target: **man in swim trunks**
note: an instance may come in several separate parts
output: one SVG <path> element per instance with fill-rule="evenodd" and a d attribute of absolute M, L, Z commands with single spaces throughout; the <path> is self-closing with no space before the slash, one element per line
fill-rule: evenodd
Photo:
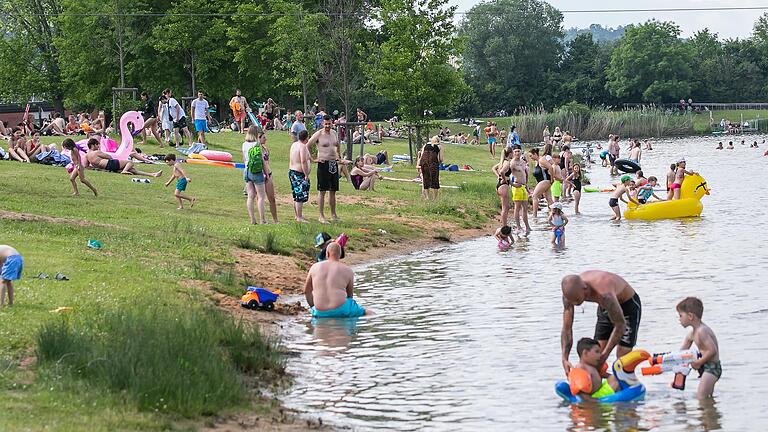
<path fill-rule="evenodd" d="M 330 242 L 326 249 L 327 260 L 313 264 L 308 273 L 304 290 L 306 299 L 310 307 L 312 316 L 318 318 L 345 318 L 358 317 L 372 314 L 354 301 L 353 296 L 354 274 L 351 268 L 340 262 L 341 248 L 337 242 Z"/>
<path fill-rule="evenodd" d="M 244 134 L 246 131 L 245 124 L 246 110 L 248 106 L 246 98 L 241 95 L 241 91 L 237 88 L 236 90 L 235 96 L 232 97 L 230 101 L 230 107 L 232 110 L 235 121 L 238 125 L 240 134 Z"/>
<path fill-rule="evenodd" d="M 0 307 L 4 306 L 6 293 L 8 297 L 8 305 L 12 307 L 14 300 L 14 295 L 13 280 L 20 280 L 23 267 L 23 258 L 15 248 L 7 245 L 0 245 L 0 280 L 2 284 L 0 291 Z"/>
<path fill-rule="evenodd" d="M 297 222 L 307 222 L 302 213 L 303 204 L 308 201 L 309 197 L 310 184 L 309 177 L 311 170 L 311 162 L 312 158 L 307 146 L 308 138 L 308 131 L 305 129 L 299 132 L 297 141 L 292 144 L 289 153 L 289 180 L 291 185 L 294 202 L 295 217 Z"/>
<path fill-rule="evenodd" d="M 488 125 L 485 129 L 487 136 L 487 141 L 489 146 L 489 150 L 490 156 L 493 160 L 495 157 L 495 150 L 498 132 L 497 128 L 495 123 L 488 121 Z"/>
<path fill-rule="evenodd" d="M 323 119 L 323 128 L 313 134 L 306 145 L 309 150 L 313 145 L 317 145 L 317 189 L 319 192 L 318 200 L 319 210 L 319 221 L 322 223 L 328 223 L 325 217 L 324 210 L 325 194 L 329 191 L 329 203 L 332 220 L 337 221 L 338 217 L 336 213 L 336 193 L 339 189 L 339 159 L 340 149 L 338 135 L 332 128 L 332 119 L 329 115 L 325 115 Z"/>
<path fill-rule="evenodd" d="M 574 306 L 582 304 L 586 301 L 598 304 L 595 338 L 600 344 L 601 352 L 598 364 L 603 364 L 615 346 L 616 356 L 620 357 L 630 352 L 636 343 L 641 317 L 641 304 L 639 296 L 631 286 L 621 277 L 613 273 L 596 270 L 589 270 L 576 275 L 567 275 L 562 279 L 561 286 L 563 297 L 563 321 L 561 335 L 562 365 L 567 375 L 573 367 L 569 360 L 573 339 L 572 330 L 574 315 Z"/>
<path fill-rule="evenodd" d="M 612 138 L 614 139 L 609 141 L 608 149 L 608 157 L 611 168 L 611 175 L 618 175 L 618 170 L 615 165 L 615 161 L 619 158 L 620 150 L 620 143 L 619 145 L 620 137 L 617 135 Z"/>
<path fill-rule="evenodd" d="M 162 175 L 162 171 L 151 173 L 140 171 L 134 168 L 133 163 L 129 161 L 114 159 L 108 154 L 99 150 L 100 144 L 96 138 L 90 138 L 87 144 L 89 150 L 86 154 L 86 159 L 93 167 L 116 173 L 138 175 L 152 177 L 158 177 Z"/>

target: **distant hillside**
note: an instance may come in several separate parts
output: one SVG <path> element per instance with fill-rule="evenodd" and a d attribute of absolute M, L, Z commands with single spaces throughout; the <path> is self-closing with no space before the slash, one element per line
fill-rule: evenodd
<path fill-rule="evenodd" d="M 625 31 L 625 26 L 620 26 L 616 28 L 605 28 L 598 24 L 592 24 L 588 29 L 571 28 L 566 30 L 565 35 L 564 42 L 567 43 L 574 39 L 579 35 L 585 33 L 592 33 L 593 39 L 597 42 L 609 42 L 617 40 L 621 38 Z"/>

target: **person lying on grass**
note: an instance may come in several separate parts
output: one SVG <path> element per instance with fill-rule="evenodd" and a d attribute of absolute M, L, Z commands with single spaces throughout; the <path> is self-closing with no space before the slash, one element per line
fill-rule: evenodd
<path fill-rule="evenodd" d="M 133 162 L 122 160 L 113 159 L 110 155 L 98 149 L 100 144 L 98 139 L 90 138 L 87 144 L 88 148 L 86 159 L 93 167 L 104 170 L 117 173 L 138 175 L 152 177 L 161 177 L 162 171 L 152 173 L 140 171 L 134 168 Z"/>

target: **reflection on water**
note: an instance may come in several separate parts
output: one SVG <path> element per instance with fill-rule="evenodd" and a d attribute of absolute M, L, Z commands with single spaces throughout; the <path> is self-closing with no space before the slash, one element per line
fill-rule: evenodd
<path fill-rule="evenodd" d="M 683 220 L 611 223 L 607 193 L 584 193 L 581 216 L 572 215 L 570 203 L 564 207 L 569 218 L 568 247 L 562 251 L 551 248 L 544 216 L 535 221 L 530 237 L 519 239 L 509 252 L 499 253 L 492 238 L 482 238 L 356 268 L 358 302 L 377 311 L 378 316 L 356 320 L 306 320 L 290 331 L 284 343 L 301 355 L 289 363 L 289 370 L 296 375 L 295 385 L 282 397 L 285 405 L 323 417 L 324 421 L 358 430 L 574 430 L 662 430 L 666 431 L 761 430 L 768 426 L 768 403 L 762 395 L 764 380 L 753 377 L 768 357 L 768 345 L 764 336 L 768 323 L 768 293 L 764 290 L 760 270 L 768 266 L 768 254 L 755 238 L 763 238 L 755 222 L 768 206 L 761 180 L 765 168 L 758 148 L 715 152 L 716 139 L 690 139 L 655 143 L 655 150 L 643 153 L 643 172 L 663 179 L 670 162 L 685 154 L 691 169 L 701 172 L 714 192 L 704 199 L 703 217 Z M 642 378 L 648 389 L 644 402 L 610 405 L 570 405 L 560 402 L 552 387 L 562 376 L 559 341 L 562 309 L 559 286 L 562 275 L 597 267 L 623 275 L 639 291 L 644 307 L 637 347 L 656 352 L 679 348 L 686 331 L 679 326 L 674 304 L 687 295 L 698 295 L 705 304 L 704 319 L 719 336 L 724 375 L 716 387 L 716 402 L 695 400 L 696 374 L 690 375 L 686 392 L 670 389 L 671 374 Z M 574 338 L 593 335 L 596 306 L 588 304 L 576 309 Z M 595 166 L 588 174 L 597 186 L 610 183 L 607 170 Z"/>

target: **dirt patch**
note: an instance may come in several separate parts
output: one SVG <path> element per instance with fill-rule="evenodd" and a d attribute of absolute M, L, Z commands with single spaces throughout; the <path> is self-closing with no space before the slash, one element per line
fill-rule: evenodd
<path fill-rule="evenodd" d="M 311 430 L 331 430 L 333 429 L 323 424 L 321 419 L 311 419 L 307 420 L 299 418 L 297 412 L 283 408 L 275 408 L 268 413 L 263 415 L 253 414 L 239 415 L 229 418 L 219 418 L 206 422 L 206 425 L 201 430 L 209 432 L 232 432 L 253 431 L 276 432 L 295 432 Z"/>
<path fill-rule="evenodd" d="M 238 248 L 231 248 L 231 255 L 236 259 L 235 268 L 239 275 L 256 286 L 267 288 L 271 290 L 280 289 L 284 295 L 295 295 L 303 293 L 306 271 L 300 268 L 297 262 L 301 258 L 285 256 L 265 254 Z M 306 263 L 301 264 L 311 264 L 308 258 Z"/>
<path fill-rule="evenodd" d="M 84 227 L 89 226 L 95 226 L 109 228 L 123 228 L 116 225 L 99 223 L 90 221 L 69 219 L 56 217 L 36 215 L 32 214 L 14 212 L 10 211 L 0 210 L 0 219 L 7 219 L 28 222 L 44 222 L 58 224 L 64 224 Z"/>

